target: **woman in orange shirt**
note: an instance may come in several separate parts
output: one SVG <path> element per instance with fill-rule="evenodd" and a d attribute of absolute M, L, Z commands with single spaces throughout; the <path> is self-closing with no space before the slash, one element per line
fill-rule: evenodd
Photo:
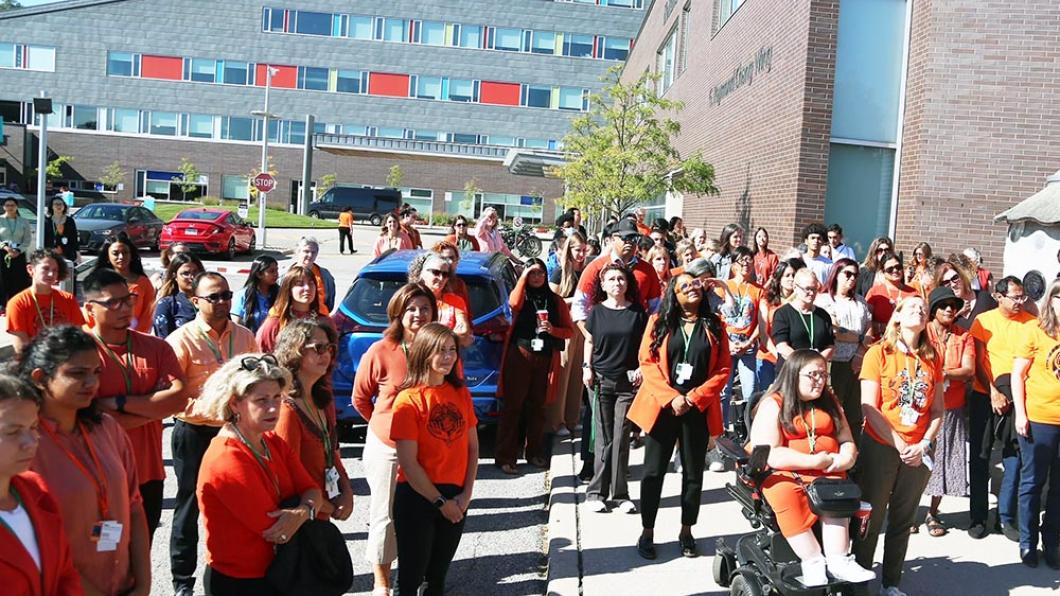
<path fill-rule="evenodd" d="M 865 426 L 860 447 L 858 482 L 864 499 L 872 505 L 869 527 L 863 538 L 855 542 L 854 552 L 860 566 L 871 568 L 880 531 L 885 517 L 889 520 L 884 549 L 881 595 L 897 596 L 910 533 L 920 499 L 930 476 L 932 446 L 940 430 L 944 411 L 942 359 L 933 348 L 926 330 L 928 308 L 923 298 L 915 295 L 900 300 L 880 342 L 872 346 L 866 354 L 860 375 Z"/>
<path fill-rule="evenodd" d="M 479 449 L 474 409 L 470 393 L 458 372 L 459 351 L 456 334 L 439 323 L 429 323 L 418 333 L 409 351 L 408 376 L 395 402 L 390 438 L 396 442 L 400 469 L 394 502 L 394 517 L 399 559 L 398 590 L 400 594 L 413 594 L 426 582 L 425 596 L 439 596 L 444 593 L 446 573 L 460 541 L 468 508 L 472 499 Z"/>
<path fill-rule="evenodd" d="M 340 213 L 338 217 L 338 228 L 339 234 L 340 254 L 345 254 L 344 251 L 347 241 L 352 255 L 358 252 L 354 247 L 352 233 L 352 227 L 354 219 L 353 214 L 353 208 L 347 205 Z"/>
<path fill-rule="evenodd" d="M 892 253 L 888 253 L 879 258 L 882 281 L 871 288 L 864 297 L 866 301 L 872 310 L 873 314 L 874 336 L 881 337 L 884 329 L 888 324 L 897 303 L 904 298 L 918 295 L 917 290 L 904 283 L 901 262 L 897 256 Z"/>
<path fill-rule="evenodd" d="M 775 512 L 781 532 L 801 561 L 804 586 L 828 584 L 826 570 L 838 579 L 858 583 L 872 580 L 876 575 L 855 563 L 850 555 L 849 518 L 821 518 L 824 555 L 813 529 L 819 518 L 811 509 L 804 487 L 818 477 L 844 478 L 858 457 L 850 426 L 836 397 L 828 388 L 828 363 L 816 350 L 802 349 L 793 352 L 782 369 L 771 394 L 760 403 L 754 416 L 750 444 L 771 446 L 767 465 L 774 470 L 762 486 L 765 498 Z"/>
<path fill-rule="evenodd" d="M 287 369 L 293 380 L 291 388 L 284 400 L 275 431 L 300 458 L 308 473 L 315 479 L 326 498 L 320 502 L 318 518 L 344 520 L 352 514 L 353 496 L 348 475 L 342 463 L 336 426 L 336 413 L 331 384 L 337 336 L 334 328 L 323 319 L 294 321 L 279 334 L 274 354 L 281 365 Z"/>
<path fill-rule="evenodd" d="M 139 252 L 124 232 L 105 240 L 98 254 L 94 270 L 105 269 L 112 269 L 126 278 L 130 292 L 136 295 L 130 328 L 143 333 L 151 333 L 156 296 L 156 291 L 149 277 L 145 274 Z M 93 326 L 90 319 L 88 325 Z"/>
<path fill-rule="evenodd" d="M 1036 323 L 1027 323 L 1022 327 L 1025 337 L 1013 365 L 1012 386 L 1016 428 L 1022 456 L 1019 495 L 1020 551 L 1022 562 L 1032 567 L 1037 565 L 1037 543 L 1042 494 L 1048 476 L 1050 484 L 1043 523 L 1040 528 L 1043 555 L 1046 563 L 1051 569 L 1060 569 L 1060 355 L 1060 278 L 1051 283 L 1039 306 L 1040 318 Z"/>
<path fill-rule="evenodd" d="M 307 269 L 298 265 L 292 265 L 281 281 L 276 300 L 257 332 L 256 337 L 258 344 L 263 351 L 270 352 L 275 348 L 277 336 L 282 329 L 294 320 L 319 318 L 330 322 L 325 313 L 320 310 L 320 303 L 317 299 L 318 288 L 315 276 Z"/>
<path fill-rule="evenodd" d="M 451 263 L 451 271 L 456 272 L 460 259 L 460 252 L 456 245 L 447 240 L 442 240 L 435 244 L 430 250 L 437 254 Z M 459 296 L 464 300 L 465 304 L 470 304 L 470 299 L 466 283 L 457 275 L 451 275 L 445 287 L 445 292 L 455 294 Z"/>
<path fill-rule="evenodd" d="M 65 260 L 60 253 L 51 249 L 39 249 L 29 254 L 28 267 L 32 280 L 31 286 L 12 297 L 7 304 L 7 331 L 15 338 L 13 343 L 16 353 L 20 351 L 43 329 L 65 324 L 80 326 L 84 324 L 83 314 L 74 295 L 54 288 L 59 282 L 67 278 L 68 268 Z"/>
<path fill-rule="evenodd" d="M 38 417 L 40 398 L 32 386 L 19 378 L 6 374 L 0 374 L 0 583 L 5 593 L 32 596 L 78 596 L 84 593 L 79 575 L 74 567 L 59 508 L 43 479 L 29 470 L 38 447 Z"/>
<path fill-rule="evenodd" d="M 291 384 L 290 375 L 271 354 L 249 354 L 227 362 L 208 379 L 199 398 L 193 404 L 193 415 L 226 422 L 203 456 L 197 485 L 198 502 L 206 535 L 207 568 L 203 578 L 207 596 L 276 595 L 265 575 L 275 556 L 276 545 L 287 543 L 307 520 L 315 518 L 322 497 L 320 489 L 286 442 L 274 433 L 284 393 Z M 280 503 L 298 500 L 297 506 L 285 508 Z"/>
<path fill-rule="evenodd" d="M 412 275 L 410 282 L 420 282 L 432 292 L 437 302 L 437 321 L 453 330 L 460 340 L 461 347 L 469 346 L 474 340 L 471 325 L 469 307 L 464 299 L 448 289 L 449 280 L 456 274 L 455 264 L 435 253 L 427 253 L 419 265 L 418 276 L 415 270 L 418 263 L 414 261 L 410 268 Z"/>
<path fill-rule="evenodd" d="M 371 496 L 369 508 L 369 528 L 366 543 L 366 559 L 373 565 L 374 581 L 373 594 L 389 595 L 391 566 L 397 556 L 392 514 L 398 467 L 395 443 L 390 438 L 394 399 L 407 375 L 408 351 L 420 329 L 436 318 L 437 307 L 433 293 L 421 284 L 411 283 L 399 289 L 389 301 L 387 309 L 389 324 L 381 339 L 372 344 L 362 357 L 354 380 L 353 405 L 369 425 L 362 457 L 365 476 Z"/>
<path fill-rule="evenodd" d="M 397 215 L 392 212 L 386 216 L 379 236 L 375 242 L 373 249 L 373 257 L 378 257 L 384 253 L 393 250 L 405 250 L 415 248 L 408 234 L 401 229 L 401 225 Z"/>

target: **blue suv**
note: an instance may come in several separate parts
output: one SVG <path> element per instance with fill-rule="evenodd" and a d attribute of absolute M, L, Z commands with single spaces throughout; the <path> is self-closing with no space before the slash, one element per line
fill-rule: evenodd
<path fill-rule="evenodd" d="M 474 337 L 474 343 L 461 350 L 465 379 L 472 395 L 479 423 L 496 423 L 501 409 L 497 399 L 497 386 L 505 337 L 511 324 L 511 312 L 508 301 L 509 294 L 516 282 L 515 271 L 507 257 L 498 253 L 471 252 L 462 254 L 456 273 L 467 284 Z M 355 375 L 362 356 L 371 344 L 379 340 L 388 324 L 387 306 L 394 293 L 406 283 L 409 264 L 422 251 L 402 250 L 381 255 L 362 269 L 332 316 L 339 334 L 337 360 L 333 375 L 333 386 L 338 420 L 345 425 L 360 424 L 365 422 L 352 406 L 352 391 Z"/>

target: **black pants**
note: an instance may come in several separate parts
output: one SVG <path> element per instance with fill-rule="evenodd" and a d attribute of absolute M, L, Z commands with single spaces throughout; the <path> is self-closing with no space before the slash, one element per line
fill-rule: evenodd
<path fill-rule="evenodd" d="M 225 575 L 208 566 L 204 574 L 204 583 L 206 596 L 277 596 L 277 591 L 263 578 L 234 578 Z"/>
<path fill-rule="evenodd" d="M 592 441 L 593 409 L 592 400 L 595 394 L 593 389 L 585 388 L 582 393 L 581 424 L 582 427 L 580 445 L 580 455 L 582 463 L 592 471 L 594 464 L 594 451 Z"/>
<path fill-rule="evenodd" d="M 626 473 L 629 466 L 630 435 L 632 423 L 625 417 L 633 401 L 634 389 L 626 378 L 616 382 L 601 378 L 597 386 L 597 399 L 593 409 L 595 444 L 594 475 L 587 488 L 587 499 L 601 499 L 628 500 L 629 494 Z"/>
<path fill-rule="evenodd" d="M 397 594 L 404 596 L 414 596 L 422 583 L 426 582 L 425 596 L 441 596 L 444 592 L 446 574 L 460 542 L 466 518 L 455 524 L 448 521 L 435 506 L 418 493 L 405 481 L 396 486 L 393 514 L 398 554 L 398 569 Z M 461 487 L 453 485 L 435 485 L 444 497 L 451 498 L 462 491 Z"/>
<path fill-rule="evenodd" d="M 340 253 L 343 253 L 346 242 L 348 242 L 351 253 L 354 252 L 354 248 L 352 236 L 352 229 L 348 227 L 338 227 L 339 234 L 340 248 Z"/>
<path fill-rule="evenodd" d="M 139 486 L 149 532 L 149 536 L 153 542 L 153 535 L 160 523 L 163 499 L 163 492 L 164 480 L 153 480 L 142 484 Z"/>
<path fill-rule="evenodd" d="M 663 483 L 675 446 L 679 439 L 682 465 L 681 518 L 682 525 L 694 525 L 698 519 L 706 454 L 709 440 L 705 414 L 694 407 L 681 416 L 676 416 L 670 408 L 663 409 L 645 440 L 644 472 L 641 484 L 641 509 L 642 527 L 653 530 L 659 506 Z"/>
<path fill-rule="evenodd" d="M 0 258 L 0 293 L 1 307 L 6 307 L 7 303 L 12 297 L 32 285 L 32 279 L 27 270 L 27 260 L 25 252 L 20 252 L 18 256 L 12 259 L 9 265 L 6 258 Z M 5 251 L 0 251 L 0 257 L 8 255 Z"/>
<path fill-rule="evenodd" d="M 199 513 L 196 495 L 197 478 L 203 457 L 212 439 L 217 435 L 219 428 L 210 426 L 189 424 L 179 419 L 174 421 L 172 436 L 172 455 L 177 487 L 170 541 L 171 570 L 175 589 L 182 585 L 194 586 L 197 561 L 198 533 L 198 519 Z"/>

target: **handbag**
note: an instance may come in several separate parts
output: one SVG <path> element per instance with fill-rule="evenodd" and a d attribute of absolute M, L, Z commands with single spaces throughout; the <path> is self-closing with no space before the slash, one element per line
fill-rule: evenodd
<path fill-rule="evenodd" d="M 329 521 L 312 519 L 305 522 L 287 543 L 277 545 L 275 557 L 266 573 L 266 581 L 281 595 L 311 594 L 322 596 L 339 596 L 347 592 L 354 578 L 352 562 L 345 540 L 340 530 Z M 280 505 L 281 509 L 297 506 L 301 498 L 296 495 L 284 500 Z"/>
<path fill-rule="evenodd" d="M 820 477 L 807 484 L 802 484 L 809 500 L 813 512 L 820 516 L 845 518 L 853 516 L 860 508 L 861 500 L 861 491 L 857 484 L 847 479 Z"/>

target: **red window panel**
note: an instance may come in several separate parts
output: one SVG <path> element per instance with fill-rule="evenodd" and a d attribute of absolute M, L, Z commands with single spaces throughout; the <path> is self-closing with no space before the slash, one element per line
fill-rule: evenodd
<path fill-rule="evenodd" d="M 494 82 L 482 81 L 480 89 L 480 103 L 487 104 L 519 106 L 520 104 L 520 84 L 516 83 Z"/>
<path fill-rule="evenodd" d="M 272 76 L 271 87 L 297 89 L 297 66 L 274 65 L 270 65 L 279 72 Z M 256 64 L 255 85 L 265 87 L 267 74 L 265 64 Z"/>
<path fill-rule="evenodd" d="M 405 74 L 395 74 L 389 73 L 369 72 L 369 95 L 397 97 L 409 97 L 409 75 Z"/>
<path fill-rule="evenodd" d="M 144 78 L 175 80 L 179 81 L 183 79 L 183 58 L 179 57 L 148 55 L 143 54 L 141 62 L 141 76 Z"/>

